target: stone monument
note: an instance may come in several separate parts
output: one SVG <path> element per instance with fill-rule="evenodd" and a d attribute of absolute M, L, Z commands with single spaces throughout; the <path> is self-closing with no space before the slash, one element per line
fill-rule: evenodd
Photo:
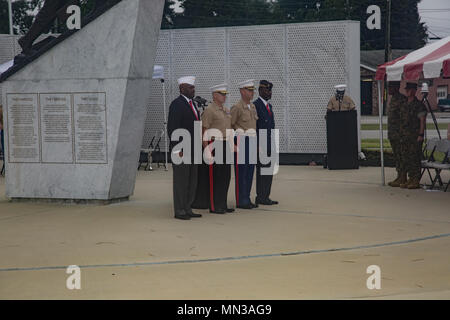
<path fill-rule="evenodd" d="M 164 0 L 122 0 L 84 27 L 58 43 L 37 58 L 3 80 L 2 91 L 5 119 L 6 196 L 12 199 L 51 199 L 75 201 L 98 200 L 107 202 L 126 199 L 133 193 L 148 101 L 150 96 L 149 90 L 164 4 Z"/>

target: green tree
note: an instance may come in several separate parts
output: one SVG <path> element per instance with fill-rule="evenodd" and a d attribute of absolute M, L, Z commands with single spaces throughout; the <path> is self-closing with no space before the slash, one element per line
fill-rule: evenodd
<path fill-rule="evenodd" d="M 385 45 L 385 34 L 387 6 L 387 0 L 278 0 L 276 3 L 278 16 L 283 23 L 293 22 L 327 21 L 347 19 L 361 21 L 361 49 L 383 49 Z M 392 48 L 401 49 L 414 49 L 422 47 L 428 38 L 426 26 L 420 20 L 417 6 L 420 0 L 391 0 L 391 44 Z M 366 26 L 366 21 L 369 16 L 366 12 L 368 6 L 377 5 L 381 8 L 382 20 L 381 30 L 369 30 Z M 316 3 L 320 3 L 320 8 L 317 7 Z"/>
<path fill-rule="evenodd" d="M 34 8 L 39 4 L 43 2 L 43 0 L 16 0 L 12 2 L 13 17 L 14 27 L 14 33 L 17 34 L 17 32 L 21 33 L 25 33 L 30 27 L 34 17 Z M 10 34 L 9 23 L 8 0 L 0 0 L 0 33 L 5 34 Z"/>
<path fill-rule="evenodd" d="M 173 7 L 175 5 L 175 1 L 171 0 L 165 0 L 165 2 L 161 26 L 162 29 L 169 29 L 174 27 L 175 19 L 176 18 L 176 14 Z"/>
<path fill-rule="evenodd" d="M 231 26 L 279 23 L 275 18 L 271 3 L 264 0 L 229 0 L 225 1 L 215 0 L 182 0 L 181 7 L 185 10 L 175 17 L 175 27 L 180 28 L 210 27 Z"/>

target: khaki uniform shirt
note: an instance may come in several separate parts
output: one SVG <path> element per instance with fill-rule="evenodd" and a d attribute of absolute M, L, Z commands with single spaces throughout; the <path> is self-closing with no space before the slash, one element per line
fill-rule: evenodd
<path fill-rule="evenodd" d="M 254 130 L 254 134 L 251 132 L 247 132 L 247 135 L 256 135 L 256 123 L 258 119 L 257 111 L 255 105 L 252 103 L 249 104 L 250 108 L 248 106 L 242 99 L 231 107 L 231 122 L 232 128 L 236 130 L 241 129 L 245 131 L 252 129 Z"/>
<path fill-rule="evenodd" d="M 232 129 L 231 124 L 231 114 L 229 109 L 224 106 L 220 106 L 213 101 L 212 103 L 207 106 L 201 117 L 202 122 L 202 126 L 207 129 L 216 129 L 220 130 L 222 134 L 222 138 L 219 140 L 228 140 L 231 138 L 227 136 L 227 129 L 229 130 L 228 135 L 231 134 L 230 130 Z"/>
<path fill-rule="evenodd" d="M 330 99 L 328 104 L 327 109 L 333 111 L 343 111 L 354 110 L 355 108 L 355 104 L 352 99 L 348 96 L 346 95 L 345 94 L 341 103 L 337 100 L 335 96 L 334 96 Z"/>

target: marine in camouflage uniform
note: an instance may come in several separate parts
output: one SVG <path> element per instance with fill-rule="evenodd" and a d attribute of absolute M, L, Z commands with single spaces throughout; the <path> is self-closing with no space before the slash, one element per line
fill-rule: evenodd
<path fill-rule="evenodd" d="M 423 103 L 418 100 L 415 96 L 417 88 L 417 84 L 413 83 L 407 83 L 406 89 L 407 93 L 407 102 L 402 106 L 400 114 L 401 126 L 400 131 L 402 135 L 401 138 L 401 149 L 402 159 L 404 159 L 408 178 L 407 182 L 400 184 L 401 188 L 415 189 L 419 188 L 422 151 L 422 146 L 424 134 L 427 111 Z"/>
<path fill-rule="evenodd" d="M 387 184 L 393 187 L 400 187 L 400 185 L 406 183 L 407 181 L 406 161 L 401 149 L 401 139 L 402 135 L 401 128 L 401 117 L 400 112 L 407 101 L 406 97 L 399 92 L 400 86 L 400 81 L 389 82 L 389 94 L 391 97 L 388 114 L 388 136 L 393 152 L 397 174 L 397 178 Z"/>

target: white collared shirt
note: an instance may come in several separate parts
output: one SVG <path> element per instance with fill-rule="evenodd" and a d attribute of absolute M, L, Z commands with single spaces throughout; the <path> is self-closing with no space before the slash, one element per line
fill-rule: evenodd
<path fill-rule="evenodd" d="M 193 102 L 192 99 L 187 98 L 187 97 L 182 94 L 180 95 L 183 96 L 187 101 L 189 105 L 191 101 L 192 101 L 193 108 L 195 113 L 198 119 L 199 117 L 199 116 L 196 108 Z"/>
<path fill-rule="evenodd" d="M 263 98 L 259 96 L 259 100 L 260 98 L 266 107 L 268 105 L 268 101 L 264 100 Z"/>

